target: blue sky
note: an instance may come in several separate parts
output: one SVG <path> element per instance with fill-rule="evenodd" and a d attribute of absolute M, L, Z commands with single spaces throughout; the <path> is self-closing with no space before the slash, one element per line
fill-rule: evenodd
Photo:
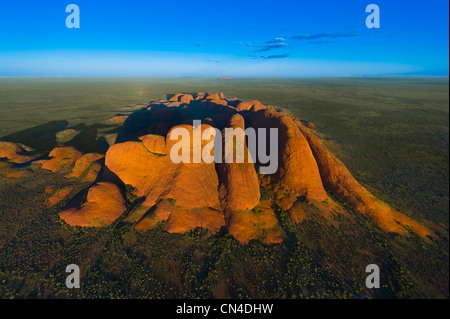
<path fill-rule="evenodd" d="M 414 0 L 344 0 L 340 1 L 330 0 L 305 1 L 301 0 L 238 0 L 217 1 L 139 0 L 118 1 L 88 0 L 57 0 L 23 1 L 17 0 L 0 3 L 0 76 L 53 75 L 142 76 L 328 76 L 351 75 L 449 75 L 449 4 L 447 0 L 418 1 Z M 365 7 L 372 2 L 380 7 L 381 25 L 380 29 L 368 29 L 365 24 L 366 16 Z M 80 29 L 66 28 L 66 6 L 73 3 L 80 7 Z"/>

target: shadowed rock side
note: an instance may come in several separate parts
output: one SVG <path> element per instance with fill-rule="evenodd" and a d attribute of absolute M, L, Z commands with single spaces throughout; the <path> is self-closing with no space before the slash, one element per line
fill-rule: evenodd
<path fill-rule="evenodd" d="M 278 206 L 287 211 L 293 223 L 300 223 L 306 219 L 322 219 L 339 228 L 336 215 L 342 215 L 351 220 L 351 215 L 340 203 L 346 203 L 354 212 L 363 214 L 385 231 L 406 234 L 409 229 L 422 236 L 436 236 L 433 232 L 375 197 L 356 181 L 344 165 L 325 148 L 315 132 L 287 113 L 254 101 L 241 101 L 236 98 L 227 98 L 222 94 L 199 93 L 168 95 L 166 99 L 151 102 L 125 117 L 115 119 L 124 122 L 119 134 L 112 134 L 106 146 L 106 155 L 95 153 L 84 154 L 73 147 L 57 147 L 50 152 L 47 159 L 33 162 L 52 172 L 84 182 L 97 183 L 89 189 L 86 202 L 80 206 L 66 208 L 59 216 L 71 226 L 108 226 L 127 211 L 126 200 L 132 202 L 125 218 L 134 223 L 137 230 L 144 231 L 159 226 L 171 233 L 184 233 L 201 226 L 213 234 L 223 229 L 245 244 L 254 239 L 267 243 L 278 243 L 283 240 L 281 228 L 272 207 Z M 250 127 L 256 129 L 257 139 L 262 138 L 267 154 L 270 149 L 269 129 L 277 128 L 278 168 L 274 174 L 259 174 L 259 167 L 268 165 L 248 156 L 250 137 L 245 138 L 243 130 Z M 34 160 L 33 150 L 18 144 L 0 141 L 0 173 L 9 178 L 22 176 L 23 172 L 13 166 Z M 73 188 L 69 186 L 61 189 L 48 188 L 47 207 L 55 206 L 71 193 Z M 222 164 L 195 156 L 199 152 L 213 156 L 215 129 L 222 134 L 222 141 L 216 140 L 216 148 L 221 141 Z M 234 161 L 227 163 L 225 144 L 231 137 Z M 184 159 L 180 162 L 172 162 L 171 153 Z M 67 140 L 73 132 L 62 132 L 60 137 Z M 180 132 L 181 127 L 189 133 L 187 139 Z M 229 129 L 234 129 L 235 137 L 225 134 Z M 257 129 L 267 129 L 265 144 L 262 131 Z M 333 194 L 340 202 L 334 201 L 326 191 Z M 198 126 L 193 120 L 202 120 Z M 189 154 L 182 153 L 188 148 Z M 238 157 L 242 163 L 235 162 Z"/>

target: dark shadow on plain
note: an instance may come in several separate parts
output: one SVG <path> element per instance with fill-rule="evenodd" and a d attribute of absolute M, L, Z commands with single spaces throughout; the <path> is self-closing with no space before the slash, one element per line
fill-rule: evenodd
<path fill-rule="evenodd" d="M 99 124 L 95 124 L 88 126 L 81 124 L 71 128 L 77 129 L 82 131 L 71 140 L 63 145 L 72 146 L 79 150 L 83 152 L 89 153 L 94 152 L 98 153 L 102 153 L 104 149 L 100 144 L 97 138 L 98 134 L 98 130 L 102 128 L 107 128 L 111 125 Z"/>
<path fill-rule="evenodd" d="M 69 123 L 65 120 L 61 120 L 59 121 L 53 121 L 37 126 L 20 131 L 1 137 L 0 140 L 5 141 L 16 143 L 21 143 L 34 149 L 39 152 L 47 152 L 53 149 L 56 145 L 56 134 L 57 132 L 66 128 Z"/>

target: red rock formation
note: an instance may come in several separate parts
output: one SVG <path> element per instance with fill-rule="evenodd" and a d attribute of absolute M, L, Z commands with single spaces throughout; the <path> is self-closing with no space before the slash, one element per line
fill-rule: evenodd
<path fill-rule="evenodd" d="M 82 155 L 81 152 L 72 147 L 57 147 L 51 151 L 49 155 L 50 159 L 43 162 L 42 164 L 42 168 L 54 172 L 56 172 L 64 170 L 75 163 Z"/>
<path fill-rule="evenodd" d="M 174 102 L 178 102 L 180 97 L 183 95 L 181 94 L 175 94 L 174 96 L 169 99 L 169 101 Z"/>
<path fill-rule="evenodd" d="M 73 226 L 84 226 L 82 227 L 94 226 L 98 227 L 110 225 L 125 212 L 126 208 L 122 194 L 118 186 L 114 184 L 101 182 L 90 188 L 88 193 L 87 200 L 80 208 L 70 208 L 59 213 L 60 218 L 70 225 Z"/>
<path fill-rule="evenodd" d="M 307 200 L 315 200 L 319 202 L 323 201 L 329 198 L 323 186 L 317 164 L 308 143 L 297 127 L 293 122 L 292 118 L 273 112 L 266 110 L 254 113 L 251 119 L 251 126 L 257 128 L 278 128 L 279 142 L 279 167 L 277 172 L 269 177 L 272 183 L 279 184 L 285 189 L 291 191 L 297 197 L 303 197 Z"/>
<path fill-rule="evenodd" d="M 193 96 L 190 94 L 176 94 L 171 98 L 168 100 L 171 102 L 180 102 L 180 106 L 182 104 L 188 104 L 193 100 L 194 100 Z"/>
<path fill-rule="evenodd" d="M 102 168 L 102 166 L 98 163 L 94 163 L 90 169 L 88 171 L 83 179 L 84 182 L 95 182 Z"/>
<path fill-rule="evenodd" d="M 220 96 L 219 95 L 214 93 L 215 94 L 207 94 L 205 97 L 206 100 L 220 100 Z"/>
<path fill-rule="evenodd" d="M 104 157 L 104 154 L 92 153 L 88 153 L 83 155 L 76 161 L 71 173 L 66 176 L 68 178 L 80 178 L 83 174 L 87 174 L 86 175 L 83 180 L 93 182 L 96 180 L 98 174 L 101 169 L 101 165 L 98 163 L 94 163 L 96 162 Z"/>
<path fill-rule="evenodd" d="M 113 223 L 125 210 L 125 202 L 117 185 L 129 185 L 140 201 L 129 213 L 126 220 L 136 222 L 136 229 L 142 231 L 152 228 L 161 222 L 165 223 L 165 230 L 172 233 L 184 233 L 199 227 L 207 228 L 213 234 L 226 225 L 230 234 L 244 244 L 255 238 L 269 244 L 282 242 L 282 234 L 277 218 L 270 206 L 273 202 L 288 212 L 293 223 L 300 223 L 306 219 L 326 220 L 334 226 L 339 227 L 334 217 L 337 213 L 351 218 L 343 208 L 329 197 L 324 187 L 350 206 L 356 212 L 362 213 L 383 229 L 402 234 L 406 232 L 404 226 L 408 226 L 421 236 L 434 235 L 430 230 L 394 209 L 371 194 L 354 179 L 342 163 L 327 151 L 311 131 L 285 112 L 277 112 L 273 106 L 266 107 L 257 101 L 242 102 L 236 99 L 226 99 L 224 94 L 199 93 L 195 95 L 177 94 L 169 100 L 150 102 L 148 107 L 130 116 L 125 129 L 136 129 L 129 135 L 117 139 L 123 142 L 109 146 L 105 159 L 104 179 L 115 183 L 99 183 L 90 189 L 86 203 L 79 208 L 72 208 L 59 213 L 70 225 L 95 226 Z M 246 143 L 233 142 L 233 153 L 242 146 L 244 152 L 243 163 L 222 163 L 206 162 L 201 156 L 196 163 L 193 149 L 203 151 L 212 144 L 213 137 L 196 145 L 194 135 L 199 137 L 206 131 L 216 127 L 221 129 L 224 141 L 226 128 L 245 129 L 246 121 L 254 128 L 278 128 L 278 169 L 275 174 L 258 177 L 254 164 L 249 161 Z M 57 148 L 50 153 L 51 159 L 43 162 L 42 167 L 54 171 L 60 171 L 75 165 L 69 177 L 85 176 L 87 168 L 92 167 L 87 176 L 100 168 L 93 169 L 102 155 L 88 154 L 84 155 L 72 148 Z M 170 140 L 170 136 L 180 128 L 186 129 L 189 135 L 187 139 Z M 182 150 L 190 151 L 184 159 L 190 162 L 174 163 L 170 155 L 172 151 L 181 156 Z M 260 202 L 260 185 L 270 195 L 270 199 Z M 194 128 L 191 123 L 196 118 L 202 118 L 202 125 Z M 134 122 L 137 114 L 144 116 Z M 23 151 L 11 152 L 11 157 Z"/>
<path fill-rule="evenodd" d="M 156 154 L 147 149 L 143 142 L 128 142 L 116 144 L 110 147 L 106 155 L 105 163 L 109 170 L 118 176 L 123 183 L 131 185 L 135 188 L 135 195 L 139 197 L 145 197 L 144 206 L 151 207 L 156 204 L 159 200 L 171 198 L 175 200 L 177 206 L 189 209 L 208 207 L 215 209 L 221 209 L 217 191 L 218 179 L 215 170 L 214 163 L 206 164 L 203 160 L 199 163 L 193 163 L 193 142 L 189 146 L 191 163 L 173 163 L 169 155 L 172 148 L 177 142 L 169 139 L 171 132 L 169 132 L 166 139 L 166 155 Z M 195 131 L 191 125 L 181 125 L 174 127 L 171 131 L 179 127 L 186 128 L 192 137 Z M 203 125 L 195 130 L 202 132 L 211 127 L 207 125 Z M 203 141 L 201 147 L 202 152 L 208 141 Z"/>
<path fill-rule="evenodd" d="M 29 155 L 25 148 L 17 144 L 9 142 L 1 142 L 0 140 L 0 158 L 6 158 L 9 162 L 14 163 L 25 163 L 33 160 L 35 156 Z"/>
<path fill-rule="evenodd" d="M 236 108 L 240 111 L 252 111 L 256 112 L 260 110 L 266 109 L 266 108 L 263 104 L 256 100 L 252 100 L 254 101 L 248 101 L 240 102 L 237 106 Z"/>
<path fill-rule="evenodd" d="M 184 94 L 181 96 L 179 101 L 182 103 L 188 104 L 193 100 L 194 100 L 193 96 L 189 94 Z"/>
<path fill-rule="evenodd" d="M 153 134 L 143 136 L 139 137 L 139 138 L 147 149 L 149 151 L 156 154 L 166 155 L 165 137 Z"/>
<path fill-rule="evenodd" d="M 306 203 L 310 208 L 310 212 L 314 217 L 321 216 L 333 220 L 332 216 L 338 214 L 348 215 L 343 208 L 329 197 L 324 188 L 317 163 L 307 141 L 296 126 L 293 118 L 276 112 L 272 110 L 263 110 L 252 114 L 250 121 L 253 128 L 278 128 L 278 135 L 279 156 L 278 169 L 275 174 L 262 176 L 261 185 L 271 190 L 274 195 L 274 202 L 283 209 L 291 213 L 291 218 L 295 222 L 299 221 L 297 208 L 290 210 L 294 203 L 298 201 Z M 331 223 L 337 227 L 337 223 L 333 221 Z"/>
<path fill-rule="evenodd" d="M 243 132 L 235 139 L 231 140 L 228 134 L 228 141 L 233 147 L 233 154 L 234 161 L 231 163 L 225 163 L 225 150 L 223 153 L 223 162 L 217 164 L 217 170 L 220 182 L 220 198 L 223 209 L 229 212 L 251 209 L 258 205 L 260 200 L 260 193 L 258 176 L 255 169 L 252 158 L 249 162 L 248 151 L 244 137 L 245 123 L 243 117 L 239 114 L 234 114 L 230 119 L 227 127 L 233 129 L 240 128 Z M 227 143 L 225 129 L 222 131 L 223 143 Z M 241 158 L 236 149 L 243 149 L 244 158 Z M 236 160 L 240 158 L 240 163 Z"/>

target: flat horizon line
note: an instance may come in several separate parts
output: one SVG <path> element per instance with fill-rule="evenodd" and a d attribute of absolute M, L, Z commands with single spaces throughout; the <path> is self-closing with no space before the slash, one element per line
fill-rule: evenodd
<path fill-rule="evenodd" d="M 93 75 L 0 75 L 0 78 L 23 78 L 27 77 L 40 78 L 44 77 L 49 78 L 53 77 L 88 78 L 156 78 L 215 78 L 220 79 L 224 77 L 235 79 L 240 78 L 354 78 L 383 77 L 428 77 L 449 78 L 449 75 L 429 75 L 425 74 L 401 75 L 397 75 L 331 75 L 326 76 L 322 75 L 296 76 L 250 76 L 252 75 L 245 76 L 239 75 L 241 76 L 194 76 L 182 75 L 178 76 L 174 75 L 167 76 L 159 75 Z"/>

